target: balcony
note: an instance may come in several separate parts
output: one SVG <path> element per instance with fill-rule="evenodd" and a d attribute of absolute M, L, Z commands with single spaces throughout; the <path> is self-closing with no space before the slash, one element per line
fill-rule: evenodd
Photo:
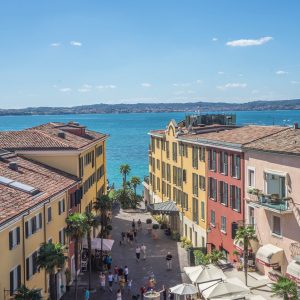
<path fill-rule="evenodd" d="M 275 213 L 285 214 L 292 213 L 292 208 L 291 210 L 290 204 L 291 198 L 289 197 L 280 198 L 278 194 L 274 194 L 270 195 L 264 194 L 260 191 L 256 189 L 250 189 L 252 190 L 248 190 L 249 197 L 246 201 L 253 204 L 254 206 L 258 207 L 262 207 L 270 211 L 277 212 Z"/>

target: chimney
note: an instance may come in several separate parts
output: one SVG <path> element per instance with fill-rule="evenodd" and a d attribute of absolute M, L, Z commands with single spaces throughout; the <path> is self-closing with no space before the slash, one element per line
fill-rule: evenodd
<path fill-rule="evenodd" d="M 18 166 L 16 162 L 10 162 L 9 165 L 9 167 L 11 170 L 18 171 Z"/>
<path fill-rule="evenodd" d="M 293 128 L 295 129 L 299 129 L 299 127 L 298 122 L 294 122 L 294 124 Z"/>
<path fill-rule="evenodd" d="M 61 132 L 58 132 L 58 137 L 65 139 L 65 134 L 62 130 Z"/>

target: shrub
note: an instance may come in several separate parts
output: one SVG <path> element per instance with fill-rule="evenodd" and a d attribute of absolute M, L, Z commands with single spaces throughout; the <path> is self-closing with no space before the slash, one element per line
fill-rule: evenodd
<path fill-rule="evenodd" d="M 146 224 L 152 224 L 152 219 L 148 218 L 146 221 Z"/>
<path fill-rule="evenodd" d="M 161 216 L 159 215 L 155 216 L 152 217 L 158 222 L 156 223 L 162 224 L 163 220 Z"/>
<path fill-rule="evenodd" d="M 109 231 L 113 230 L 112 229 L 112 224 L 111 226 L 110 224 L 106 226 L 106 229 Z"/>
<path fill-rule="evenodd" d="M 185 243 L 184 248 L 187 250 L 192 247 L 193 247 L 193 245 L 191 240 L 187 239 Z"/>
<path fill-rule="evenodd" d="M 153 224 L 152 228 L 155 230 L 159 229 L 159 225 L 157 224 Z"/>
<path fill-rule="evenodd" d="M 206 255 L 200 250 L 195 250 L 193 251 L 195 258 L 195 265 L 204 265 L 204 266 L 209 264 L 209 259 L 208 261 L 207 255 Z"/>

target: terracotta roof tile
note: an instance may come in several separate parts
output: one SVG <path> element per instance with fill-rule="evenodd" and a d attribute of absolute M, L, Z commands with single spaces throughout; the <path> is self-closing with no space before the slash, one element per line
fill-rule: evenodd
<path fill-rule="evenodd" d="M 0 165 L 0 176 L 29 185 L 40 191 L 41 193 L 34 196 L 24 191 L 0 183 L 0 224 L 5 221 L 23 212 L 27 209 L 43 201 L 49 197 L 65 190 L 72 185 L 76 184 L 80 180 L 75 177 L 47 166 L 18 156 L 14 154 L 10 154 L 1 156 Z M 18 167 L 18 171 L 12 170 L 9 166 L 9 162 L 15 162 Z"/>

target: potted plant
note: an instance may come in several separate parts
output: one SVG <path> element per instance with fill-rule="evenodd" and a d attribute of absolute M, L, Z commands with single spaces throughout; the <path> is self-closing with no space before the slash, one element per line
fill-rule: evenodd
<path fill-rule="evenodd" d="M 279 202 L 279 195 L 277 194 L 271 194 L 271 203 L 274 203 L 275 204 Z"/>
<path fill-rule="evenodd" d="M 184 248 L 186 243 L 187 239 L 185 236 L 181 236 L 183 237 L 180 237 L 181 247 Z"/>
<path fill-rule="evenodd" d="M 152 234 L 153 239 L 157 239 L 158 235 L 157 237 L 156 229 L 157 231 L 159 229 L 159 225 L 157 224 L 153 224 L 152 226 L 152 230 L 153 229 L 155 233 Z"/>
<path fill-rule="evenodd" d="M 66 281 L 66 291 L 69 292 L 70 290 L 71 282 L 72 278 L 70 269 L 68 268 L 67 267 L 65 271 Z"/>
<path fill-rule="evenodd" d="M 254 189 L 250 188 L 247 190 L 248 194 L 253 194 L 253 190 Z"/>
<path fill-rule="evenodd" d="M 260 189 L 254 188 L 252 190 L 252 194 L 254 195 L 258 195 L 260 191 L 258 190 Z"/>
<path fill-rule="evenodd" d="M 152 219 L 148 218 L 146 221 L 148 232 L 150 234 L 152 230 L 152 225 L 151 227 L 152 221 Z"/>

